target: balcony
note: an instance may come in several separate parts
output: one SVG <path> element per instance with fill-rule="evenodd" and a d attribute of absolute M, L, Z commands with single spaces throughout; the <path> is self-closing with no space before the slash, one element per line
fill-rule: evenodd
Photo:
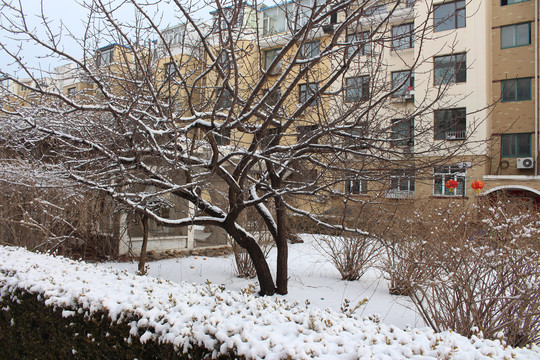
<path fill-rule="evenodd" d="M 466 131 L 448 131 L 446 132 L 445 133 L 445 139 L 448 140 L 462 140 L 466 139 Z"/>

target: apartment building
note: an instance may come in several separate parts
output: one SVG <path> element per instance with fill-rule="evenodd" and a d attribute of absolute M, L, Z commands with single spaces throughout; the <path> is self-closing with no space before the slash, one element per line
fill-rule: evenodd
<path fill-rule="evenodd" d="M 538 26 L 539 13 L 537 0 L 496 0 L 491 3 L 490 16 L 490 36 L 488 57 L 491 85 L 490 90 L 491 100 L 495 105 L 490 117 L 489 138 L 493 139 L 490 150 L 490 161 L 485 173 L 486 192 L 506 191 L 515 196 L 538 200 L 540 196 L 540 180 L 538 166 L 539 116 L 538 51 L 539 47 Z"/>
<path fill-rule="evenodd" d="M 347 131 L 358 141 L 357 135 L 376 132 L 378 144 L 371 136 L 365 136 L 358 147 L 360 155 L 349 158 L 350 178 L 335 184 L 336 188 L 353 196 L 381 196 L 388 199 L 447 198 L 472 198 L 476 192 L 469 186 L 476 180 L 484 180 L 484 194 L 495 194 L 503 190 L 519 196 L 536 197 L 540 192 L 540 182 L 537 176 L 538 140 L 538 69 L 536 35 L 538 12 L 537 1 L 415 1 L 370 3 L 362 17 L 348 28 L 341 38 L 344 52 L 352 57 L 349 68 L 333 86 L 323 92 L 318 89 L 342 57 L 324 57 L 304 73 L 302 82 L 295 81 L 299 71 L 303 71 L 302 60 L 317 57 L 334 40 L 333 33 L 347 15 L 347 10 L 337 12 L 309 32 L 299 46 L 282 51 L 295 29 L 299 29 L 310 19 L 312 0 L 303 0 L 259 8 L 246 4 L 235 14 L 234 47 L 222 47 L 224 33 L 219 30 L 230 28 L 225 11 L 214 15 L 214 23 L 203 26 L 204 32 L 214 43 L 214 58 L 200 47 L 193 30 L 181 24 L 164 30 L 153 54 L 159 58 L 156 77 L 169 84 L 169 94 L 165 99 L 171 109 L 186 109 L 185 99 L 226 112 L 233 106 L 233 96 L 216 69 L 200 76 L 213 63 L 230 72 L 234 62 L 243 76 L 235 79 L 238 91 L 247 93 L 265 74 L 265 102 L 270 106 L 294 84 L 292 94 L 281 105 L 286 113 L 294 113 L 295 108 L 306 102 L 311 103 L 281 138 L 281 143 L 290 144 L 303 139 L 350 111 Z M 253 140 L 252 135 L 226 129 L 214 135 L 217 145 L 225 147 L 248 146 Z M 317 177 L 319 169 L 306 163 L 297 167 L 296 175 L 306 182 Z M 384 104 L 376 107 L 377 116 L 361 116 L 363 102 L 385 98 Z M 372 156 L 361 156 L 375 148 L 394 161 L 377 164 Z M 98 49 L 98 57 L 107 60 L 105 55 L 117 47 Z M 448 179 L 458 182 L 456 190 L 446 187 Z M 281 77 L 288 65 L 294 67 L 285 78 Z M 274 129 L 269 129 L 265 142 L 271 140 Z M 196 137 L 201 140 L 210 135 L 199 132 Z M 164 41 L 170 45 L 167 52 L 161 45 Z"/>

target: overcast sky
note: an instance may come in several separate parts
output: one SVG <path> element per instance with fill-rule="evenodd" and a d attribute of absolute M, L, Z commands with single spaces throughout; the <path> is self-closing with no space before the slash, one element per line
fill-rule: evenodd
<path fill-rule="evenodd" d="M 91 3 L 91 0 L 20 0 L 30 27 L 34 33 L 41 37 L 46 35 L 39 15 L 41 11 L 41 2 L 43 2 L 43 10 L 51 25 L 52 29 L 56 32 L 63 26 L 80 39 L 85 30 L 84 22 L 87 18 L 88 10 L 78 3 Z M 25 62 L 36 68 L 40 68 L 46 71 L 67 62 L 46 55 L 45 51 L 39 49 L 27 42 L 12 39 L 4 31 L 0 30 L 0 42 L 6 46 L 11 52 L 18 52 L 18 56 L 23 58 Z M 156 0 L 157 5 L 151 8 L 151 15 L 156 21 L 160 20 L 160 29 L 180 23 L 179 12 L 174 10 L 174 6 L 167 0 Z M 65 49 L 77 57 L 82 57 L 82 50 L 64 29 L 61 43 Z M 116 20 L 123 21 L 132 21 L 135 17 L 135 12 L 132 7 L 124 6 L 114 12 Z M 17 68 L 12 65 L 13 60 L 3 52 L 0 51 L 0 70 L 14 74 Z M 197 1 L 190 8 L 197 11 L 197 16 L 208 18 L 208 14 L 212 9 L 208 7 L 203 7 L 203 1 Z M 7 12 L 4 8 L 0 17 L 0 25 L 6 27 L 9 23 L 6 18 Z M 97 46 L 107 46 L 107 40 L 103 39 Z M 7 0 L 17 5 L 19 0 Z M 142 0 L 138 3 L 149 2 L 148 0 Z M 203 9 L 195 9 L 196 6 Z M 92 51 L 96 49 L 86 49 Z"/>

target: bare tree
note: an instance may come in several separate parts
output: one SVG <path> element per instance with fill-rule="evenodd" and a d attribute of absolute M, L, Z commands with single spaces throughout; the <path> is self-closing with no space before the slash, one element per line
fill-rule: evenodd
<path fill-rule="evenodd" d="M 393 174 L 423 174 L 433 170 L 433 166 L 462 153 L 474 142 L 433 142 L 433 121 L 417 121 L 424 116 L 430 116 L 448 85 L 440 84 L 435 92 L 424 98 L 416 96 L 411 106 L 413 69 L 428 59 L 418 50 L 402 63 L 409 69 L 392 78 L 384 53 L 407 45 L 421 48 L 434 27 L 429 17 L 415 16 L 410 2 L 344 1 L 295 1 L 270 7 L 238 1 L 208 1 L 213 17 L 211 22 L 199 22 L 190 11 L 190 4 L 175 0 L 179 26 L 163 30 L 159 21 L 154 20 L 155 5 L 135 0 L 111 1 L 96 0 L 87 6 L 88 16 L 84 34 L 69 34 L 80 45 L 82 56 L 63 48 L 61 31 L 52 28 L 42 14 L 40 32 L 29 27 L 22 5 L 3 0 L 1 20 L 2 32 L 45 49 L 49 55 L 75 65 L 64 73 L 86 84 L 69 90 L 45 83 L 41 79 L 58 75 L 36 72 L 17 52 L 1 42 L 2 56 L 10 56 L 29 80 L 0 71 L 1 75 L 28 89 L 29 97 L 13 91 L 3 99 L 0 126 L 12 155 L 37 163 L 54 163 L 62 170 L 56 175 L 107 195 L 114 201 L 163 226 L 213 225 L 221 228 L 249 254 L 257 273 L 261 294 L 287 293 L 287 243 L 289 235 L 288 214 L 295 214 L 326 228 L 368 235 L 364 230 L 347 226 L 342 205 L 355 206 L 366 180 L 379 185 L 383 192 Z M 276 282 L 254 235 L 241 226 L 239 220 L 244 212 L 257 213 L 276 244 L 278 252 Z M 162 202 L 168 196 L 176 197 L 194 210 L 182 217 L 167 218 L 149 204 Z M 118 8 L 132 7 L 138 15 L 132 23 L 116 19 Z M 429 4 L 417 4 L 427 16 L 433 10 Z M 479 122 L 469 121 L 467 133 L 472 134 Z M 47 142 L 47 150 L 36 154 L 34 147 Z M 459 119 L 446 119 L 454 131 Z M 394 30 L 396 22 L 405 29 Z"/>

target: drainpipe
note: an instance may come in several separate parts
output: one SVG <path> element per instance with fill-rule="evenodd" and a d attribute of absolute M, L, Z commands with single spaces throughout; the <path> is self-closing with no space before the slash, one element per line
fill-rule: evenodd
<path fill-rule="evenodd" d="M 535 85 L 534 108 L 534 175 L 538 177 L 538 120 L 538 97 L 539 93 L 538 74 L 538 48 L 540 45 L 538 33 L 538 0 L 534 1 L 534 28 L 536 44 L 534 48 L 534 81 Z"/>

